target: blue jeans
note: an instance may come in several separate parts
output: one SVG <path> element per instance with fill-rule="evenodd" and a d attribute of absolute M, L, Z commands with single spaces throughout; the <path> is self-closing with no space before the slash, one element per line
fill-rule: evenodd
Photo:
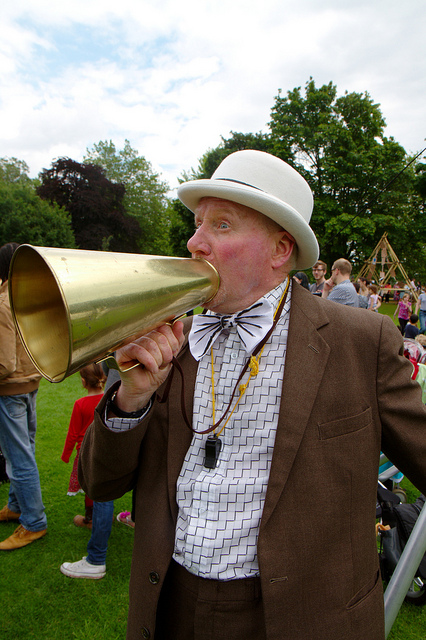
<path fill-rule="evenodd" d="M 425 333 L 426 329 L 426 311 L 420 309 L 419 312 L 420 329 L 420 333 Z"/>
<path fill-rule="evenodd" d="M 106 561 L 106 557 L 108 546 L 108 542 L 111 531 L 114 505 L 114 501 L 100 502 L 94 501 L 93 505 L 92 524 L 92 530 L 90 539 L 87 545 L 87 561 L 94 565 L 104 565 Z"/>
<path fill-rule="evenodd" d="M 36 400 L 37 390 L 27 394 L 4 396 L 0 396 L 0 446 L 6 460 L 6 470 L 10 480 L 8 507 L 13 511 L 21 514 L 19 521 L 25 529 L 34 532 L 46 529 L 47 523 L 41 492 L 39 475 L 35 457 L 36 413 Z"/>

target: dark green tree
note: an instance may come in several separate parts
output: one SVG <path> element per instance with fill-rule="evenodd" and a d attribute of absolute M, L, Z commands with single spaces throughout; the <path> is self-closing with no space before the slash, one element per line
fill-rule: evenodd
<path fill-rule="evenodd" d="M 410 275 L 423 284 L 426 283 L 426 179 L 426 164 L 420 161 L 414 164 L 414 170 L 407 175 L 411 180 L 413 194 L 411 198 L 413 204 L 414 218 L 413 222 L 416 226 L 416 232 L 405 236 L 409 250 L 405 260 L 409 264 Z"/>
<path fill-rule="evenodd" d="M 41 199 L 30 184 L 10 184 L 0 181 L 0 246 L 8 242 L 27 243 L 39 246 L 48 246 L 74 248 L 75 244 L 74 236 L 71 225 L 71 219 L 67 211 L 56 204 L 51 204 Z"/>
<path fill-rule="evenodd" d="M 414 232 L 417 212 L 411 198 L 411 178 L 405 173 L 401 173 L 407 161 L 405 150 L 392 138 L 384 137 L 385 121 L 378 105 L 374 103 L 369 94 L 349 93 L 337 98 L 337 88 L 331 82 L 317 89 L 312 78 L 306 83 L 304 95 L 299 86 L 283 95 L 279 92 L 272 109 L 270 126 L 273 153 L 290 163 L 305 176 L 314 193 L 315 203 L 311 223 L 320 243 L 322 259 L 329 263 L 339 257 L 347 257 L 358 267 L 368 258 L 384 231 L 388 231 L 390 241 L 398 255 L 403 255 L 407 237 Z"/>
<path fill-rule="evenodd" d="M 426 204 L 426 164 L 419 162 L 416 167 L 415 171 L 414 190 L 418 195 L 420 199 L 420 203 L 419 203 L 424 211 Z"/>
<path fill-rule="evenodd" d="M 260 132 L 255 134 L 249 133 L 231 132 L 231 137 L 226 139 L 221 136 L 221 142 L 216 148 L 211 149 L 204 153 L 200 160 L 196 170 L 192 169 L 187 173 L 183 174 L 183 180 L 202 179 L 209 179 L 221 162 L 229 155 L 237 151 L 248 149 L 254 149 L 267 152 L 271 152 L 271 141 L 269 136 Z"/>
<path fill-rule="evenodd" d="M 81 249 L 118 251 L 123 252 L 137 252 L 139 239 L 141 231 L 137 220 L 125 214 L 123 199 L 125 190 L 123 185 L 109 181 L 103 169 L 97 165 L 81 164 L 69 158 L 61 158 L 52 164 L 51 169 L 45 169 L 40 173 L 41 184 L 36 190 L 39 196 L 50 203 L 56 203 L 66 209 L 70 215 L 77 245 Z"/>
<path fill-rule="evenodd" d="M 193 234 L 195 229 L 194 220 L 194 214 L 189 210 L 177 199 L 174 199 L 171 205 L 173 210 L 170 235 L 171 255 L 183 257 L 188 257 L 189 253 L 186 245 L 188 240 Z"/>
<path fill-rule="evenodd" d="M 127 139 L 123 149 L 117 150 L 113 142 L 102 141 L 94 145 L 91 150 L 87 149 L 84 162 L 98 165 L 103 168 L 108 179 L 115 183 L 123 184 L 125 189 L 123 200 L 126 213 L 134 217 L 138 222 L 142 231 L 138 243 L 139 252 L 146 254 L 169 255 L 171 250 L 169 243 L 170 223 L 170 216 L 174 214 L 170 209 L 170 203 L 166 196 L 168 189 L 167 183 L 160 180 L 159 175 L 153 171 L 151 164 L 133 148 Z"/>

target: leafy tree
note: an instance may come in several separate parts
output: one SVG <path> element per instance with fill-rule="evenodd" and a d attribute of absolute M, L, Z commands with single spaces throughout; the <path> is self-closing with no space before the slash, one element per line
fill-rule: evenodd
<path fill-rule="evenodd" d="M 116 147 L 112 141 L 102 141 L 94 145 L 91 150 L 87 149 L 84 162 L 101 166 L 104 170 L 106 175 L 112 182 L 124 185 L 125 191 L 123 202 L 127 214 L 133 216 L 139 223 L 142 232 L 138 243 L 139 251 L 146 254 L 169 255 L 171 251 L 169 240 L 170 225 L 173 212 L 170 207 L 170 203 L 166 196 L 168 189 L 167 183 L 162 181 L 157 173 L 153 172 L 151 164 L 132 147 L 127 139 L 123 149 L 117 151 Z"/>
<path fill-rule="evenodd" d="M 237 151 L 248 149 L 254 149 L 269 152 L 271 152 L 271 144 L 270 137 L 266 134 L 260 133 L 252 134 L 250 133 L 246 134 L 239 132 L 231 132 L 231 137 L 227 139 L 221 136 L 221 142 L 216 148 L 211 149 L 204 153 L 199 162 L 197 169 L 183 174 L 183 180 L 202 179 L 209 179 L 221 162 L 229 155 Z"/>
<path fill-rule="evenodd" d="M 306 83 L 304 96 L 299 86 L 283 96 L 280 90 L 272 108 L 270 125 L 273 153 L 290 163 L 305 176 L 314 193 L 315 203 L 311 224 L 319 239 L 322 259 L 329 263 L 339 257 L 347 257 L 358 267 L 369 256 L 386 229 L 391 243 L 398 255 L 405 253 L 407 236 L 413 233 L 418 222 L 413 222 L 417 214 L 410 197 L 412 191 L 409 176 L 401 173 L 407 160 L 404 149 L 393 139 L 384 137 L 385 122 L 378 105 L 373 102 L 368 93 L 347 93 L 337 98 L 337 89 L 331 82 L 317 89 L 312 78 Z"/>
<path fill-rule="evenodd" d="M 8 184 L 0 181 L 0 246 L 8 242 L 27 243 L 40 246 L 67 247 L 72 249 L 75 245 L 74 235 L 71 226 L 71 220 L 67 211 L 56 204 L 50 204 L 42 200 L 35 192 L 31 185 L 20 184 L 18 180 L 17 184 Z"/>
<path fill-rule="evenodd" d="M 125 211 L 123 203 L 124 191 L 124 186 L 108 180 L 103 169 L 99 166 L 79 163 L 69 158 L 61 158 L 52 164 L 52 168 L 43 170 L 40 175 L 41 183 L 36 190 L 40 197 L 52 203 L 55 202 L 66 209 L 70 215 L 77 245 L 80 249 L 132 252 L 137 251 L 137 244 L 140 234 L 140 228 L 138 223 L 135 219 L 125 215 Z"/>
<path fill-rule="evenodd" d="M 418 194 L 421 200 L 421 206 L 423 210 L 425 210 L 426 204 L 426 164 L 419 162 L 416 167 L 415 172 L 416 177 L 415 178 L 414 188 L 416 193 Z"/>
<path fill-rule="evenodd" d="M 426 281 L 426 240 L 426 164 L 419 162 L 414 165 L 414 169 L 408 175 L 411 180 L 413 193 L 412 200 L 413 204 L 414 218 L 413 222 L 416 226 L 416 230 L 414 234 L 406 235 L 406 240 L 408 249 L 408 254 L 406 258 L 412 277 L 424 284 Z"/>
<path fill-rule="evenodd" d="M 392 138 L 384 137 L 385 121 L 378 104 L 373 101 L 368 93 L 347 93 L 338 97 L 336 86 L 331 82 L 320 87 L 310 78 L 302 92 L 301 87 L 296 87 L 285 95 L 279 90 L 272 108 L 268 134 L 233 133 L 228 140 L 223 138 L 219 146 L 206 152 L 200 160 L 197 169 L 183 174 L 183 179 L 209 178 L 226 155 L 240 149 L 258 149 L 272 153 L 295 167 L 307 180 L 313 190 L 315 203 L 311 224 L 318 238 L 321 250 L 321 258 L 330 264 L 338 257 L 348 257 L 357 270 L 371 254 L 385 230 L 394 249 L 411 277 L 426 280 L 426 246 L 423 240 L 426 236 L 425 196 L 426 192 L 426 165 L 409 165 L 405 150 Z M 175 244 L 182 252 L 193 227 L 192 216 L 176 201 L 174 205 L 178 218 L 172 230 Z"/>
<path fill-rule="evenodd" d="M 12 158 L 4 157 L 0 159 L 0 182 L 14 184 L 30 184 L 32 179 L 28 176 L 29 168 L 26 162 L 13 157 Z"/>
<path fill-rule="evenodd" d="M 173 212 L 170 235 L 171 253 L 173 256 L 188 257 L 189 253 L 186 245 L 188 240 L 194 234 L 194 214 L 188 209 L 177 199 L 172 201 Z"/>

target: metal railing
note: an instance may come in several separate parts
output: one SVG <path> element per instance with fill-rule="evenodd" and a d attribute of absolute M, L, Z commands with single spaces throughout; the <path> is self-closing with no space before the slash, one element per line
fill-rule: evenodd
<path fill-rule="evenodd" d="M 409 538 L 389 583 L 384 594 L 385 618 L 385 637 L 387 638 L 394 623 L 405 597 L 414 578 L 423 556 L 426 552 L 426 504 L 422 509 Z M 389 460 L 383 453 L 380 458 L 380 464 L 383 464 Z"/>

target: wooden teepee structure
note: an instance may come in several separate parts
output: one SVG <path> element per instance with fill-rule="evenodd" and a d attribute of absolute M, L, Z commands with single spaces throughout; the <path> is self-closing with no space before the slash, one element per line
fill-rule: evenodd
<path fill-rule="evenodd" d="M 383 289 L 384 287 L 388 291 L 403 290 L 407 291 L 408 288 L 414 300 L 417 301 L 418 297 L 417 291 L 413 286 L 405 270 L 391 246 L 387 236 L 387 232 L 385 232 L 370 256 L 366 261 L 358 274 L 357 279 L 363 277 L 369 280 L 373 280 Z M 388 287 L 391 278 L 395 278 L 396 282 L 395 286 Z M 403 287 L 397 285 L 402 282 L 405 283 Z"/>

